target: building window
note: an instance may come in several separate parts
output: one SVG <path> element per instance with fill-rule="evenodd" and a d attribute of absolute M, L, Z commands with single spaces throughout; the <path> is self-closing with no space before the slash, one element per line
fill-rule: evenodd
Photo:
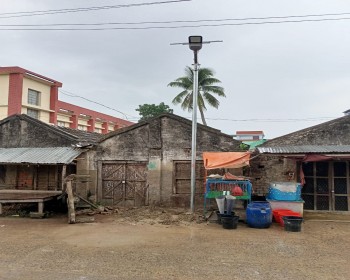
<path fill-rule="evenodd" d="M 98 133 L 102 133 L 102 129 L 98 128 L 95 128 L 95 132 Z"/>
<path fill-rule="evenodd" d="M 65 122 L 63 121 L 57 121 L 57 126 L 64 127 L 65 127 Z"/>
<path fill-rule="evenodd" d="M 28 90 L 28 104 L 40 106 L 39 105 L 40 92 L 35 90 L 29 89 Z"/>
<path fill-rule="evenodd" d="M 82 125 L 78 125 L 78 130 L 86 131 L 87 130 L 86 126 Z"/>
<path fill-rule="evenodd" d="M 37 110 L 31 109 L 27 109 L 27 115 L 33 118 L 38 119 L 39 119 L 39 111 Z"/>

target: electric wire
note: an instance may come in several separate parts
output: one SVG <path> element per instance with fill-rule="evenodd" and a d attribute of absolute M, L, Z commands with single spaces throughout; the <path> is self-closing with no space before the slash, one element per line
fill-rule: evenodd
<path fill-rule="evenodd" d="M 132 118 L 135 119 L 137 119 L 137 117 L 127 114 L 116 109 L 101 103 L 87 98 L 73 93 L 65 90 L 60 89 L 59 92 L 60 92 L 65 95 L 72 97 L 74 97 L 78 98 L 83 99 L 90 102 L 101 106 L 104 107 L 113 111 L 115 111 L 123 115 L 126 120 L 130 121 L 130 118 L 128 118 L 128 116 Z"/>
<path fill-rule="evenodd" d="M 68 13 L 85 12 L 91 11 L 104 10 L 120 8 L 126 8 L 144 6 L 156 5 L 167 4 L 193 1 L 191 0 L 168 0 L 170 1 L 152 2 L 147 2 L 131 4 L 118 5 L 108 6 L 84 7 L 80 8 L 76 8 L 60 9 L 55 10 L 35 11 L 22 12 L 2 13 L 0 14 L 0 18 L 16 18 L 20 17 L 39 16 L 43 15 L 62 14 Z"/>
<path fill-rule="evenodd" d="M 314 19 L 293 20 L 279 21 L 252 22 L 236 23 L 209 24 L 191 25 L 169 26 L 160 26 L 138 27 L 119 27 L 97 28 L 0 28 L 0 30 L 9 31 L 17 31 L 15 30 L 22 31 L 93 31 L 116 30 L 137 30 L 160 29 L 173 29 L 188 28 L 211 27 L 234 26 L 255 25 L 274 24 L 293 23 L 314 22 L 335 21 L 346 20 L 350 20 L 350 16 L 349 18 L 336 18 Z"/>
<path fill-rule="evenodd" d="M 320 121 L 333 119 L 336 117 L 317 117 L 313 118 L 299 118 L 279 119 L 237 119 L 217 118 L 206 118 L 207 120 L 220 121 L 242 122 L 291 122 L 310 121 Z"/>
<path fill-rule="evenodd" d="M 90 26 L 113 25 L 133 25 L 156 24 L 161 24 L 184 23 L 189 23 L 212 22 L 236 21 L 258 20 L 277 19 L 297 18 L 318 17 L 331 16 L 350 15 L 350 12 L 344 13 L 337 13 L 317 14 L 299 15 L 279 16 L 259 17 L 237 18 L 212 19 L 188 20 L 183 20 L 161 21 L 151 21 L 129 22 L 116 22 L 94 23 L 64 23 L 42 24 L 0 24 L 0 26 L 28 26 L 32 27 L 37 26 Z"/>
<path fill-rule="evenodd" d="M 216 121 L 221 121 L 242 122 L 290 122 L 311 121 L 320 121 L 333 119 L 336 117 L 320 117 L 300 118 L 293 118 L 281 119 L 283 118 L 275 119 L 271 118 L 267 119 L 253 118 L 255 119 L 241 119 L 219 118 L 214 118 L 206 117 L 207 120 Z M 117 112 L 123 115 L 126 120 L 131 121 L 136 121 L 140 119 L 140 117 L 132 116 L 134 115 L 127 114 L 116 109 L 101 103 L 73 93 L 65 90 L 60 89 L 59 91 L 63 94 L 71 97 L 75 97 L 83 99 L 90 102 L 101 106 L 106 108 Z M 188 118 L 186 119 L 190 119 L 192 118 Z M 197 119 L 200 120 L 200 118 Z"/>

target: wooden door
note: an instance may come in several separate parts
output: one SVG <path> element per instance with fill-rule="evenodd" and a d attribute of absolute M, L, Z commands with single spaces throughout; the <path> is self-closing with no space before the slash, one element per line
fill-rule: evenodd
<path fill-rule="evenodd" d="M 17 168 L 17 182 L 16 186 L 18 189 L 25 190 L 33 190 L 34 188 L 34 177 L 35 179 L 34 172 L 34 167 L 30 165 L 29 166 L 25 165 L 19 165 Z"/>
<path fill-rule="evenodd" d="M 174 161 L 173 174 L 173 194 L 191 194 L 191 161 Z M 196 161 L 196 177 L 195 175 L 196 182 L 195 186 L 197 186 L 195 190 L 196 194 L 204 194 L 204 181 L 205 171 L 203 161 Z"/>
<path fill-rule="evenodd" d="M 102 199 L 109 202 L 111 205 L 116 206 L 120 205 L 125 206 L 143 206 L 147 204 L 147 197 L 148 191 L 146 182 L 147 180 L 146 163 L 128 162 L 104 162 L 102 165 L 101 175 L 102 173 Z"/>

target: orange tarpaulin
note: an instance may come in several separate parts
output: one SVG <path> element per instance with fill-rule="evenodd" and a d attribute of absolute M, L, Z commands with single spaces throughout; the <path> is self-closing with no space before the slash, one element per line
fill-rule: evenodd
<path fill-rule="evenodd" d="M 250 152 L 203 152 L 203 156 L 204 164 L 205 169 L 227 168 L 240 168 L 244 166 L 248 166 L 249 164 L 250 156 Z"/>

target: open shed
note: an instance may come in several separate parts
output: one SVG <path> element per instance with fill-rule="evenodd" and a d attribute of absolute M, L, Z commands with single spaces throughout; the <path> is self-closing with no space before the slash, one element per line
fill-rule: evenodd
<path fill-rule="evenodd" d="M 44 202 L 52 199 L 61 194 L 64 189 L 64 179 L 68 174 L 76 173 L 77 159 L 86 149 L 81 146 L 88 146 L 87 139 L 81 136 L 73 135 L 74 131 L 49 125 L 26 115 L 14 115 L 5 119 L 0 122 L 0 213 L 2 204 L 11 203 L 38 202 L 38 213 L 43 211 Z"/>

